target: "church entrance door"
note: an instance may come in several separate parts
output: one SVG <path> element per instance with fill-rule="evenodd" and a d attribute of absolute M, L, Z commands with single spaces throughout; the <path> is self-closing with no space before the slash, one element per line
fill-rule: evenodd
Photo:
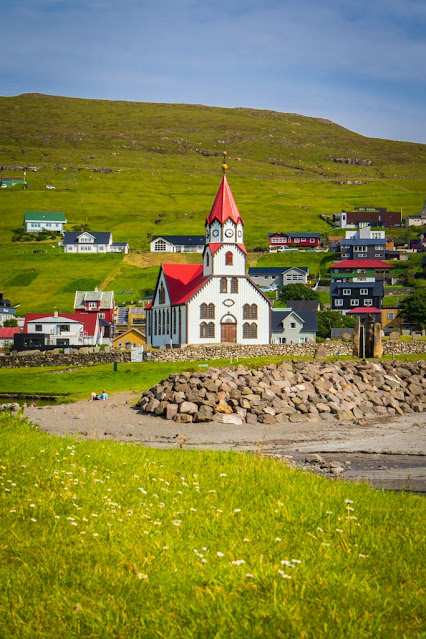
<path fill-rule="evenodd" d="M 236 343 L 237 339 L 237 327 L 236 323 L 221 323 L 221 342 Z"/>

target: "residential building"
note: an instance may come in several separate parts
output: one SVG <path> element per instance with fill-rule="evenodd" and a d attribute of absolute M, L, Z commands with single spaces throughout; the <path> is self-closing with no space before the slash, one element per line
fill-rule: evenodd
<path fill-rule="evenodd" d="M 386 231 L 377 229 L 373 230 L 370 226 L 361 226 L 357 229 L 345 230 L 345 239 L 386 239 Z"/>
<path fill-rule="evenodd" d="M 341 257 L 344 259 L 354 260 L 365 259 L 369 260 L 376 259 L 382 260 L 385 259 L 386 241 L 385 239 L 342 239 L 340 243 Z"/>
<path fill-rule="evenodd" d="M 421 212 L 416 216 L 407 216 L 405 219 L 405 223 L 406 227 L 417 226 L 421 226 L 426 225 L 426 200 L 425 200 L 423 208 Z"/>
<path fill-rule="evenodd" d="M 401 331 L 403 326 L 404 322 L 402 318 L 399 314 L 399 309 L 395 307 L 387 307 L 382 309 L 381 314 L 381 319 L 382 329 L 385 335 L 387 335 L 395 331 Z"/>
<path fill-rule="evenodd" d="M 2 292 L 0 292 L 0 326 L 2 326 L 4 322 L 9 319 L 14 318 L 16 312 L 15 308 L 11 307 L 11 303 L 9 299 L 5 299 Z"/>
<path fill-rule="evenodd" d="M 206 241 L 202 264 L 163 264 L 158 277 L 153 300 L 147 307 L 147 340 L 153 347 L 187 344 L 212 344 L 220 342 L 244 344 L 267 344 L 270 340 L 270 301 L 246 274 L 246 251 L 243 238 L 244 224 L 224 173 L 215 201 L 206 221 Z"/>
<path fill-rule="evenodd" d="M 303 343 L 316 341 L 316 333 L 318 329 L 317 320 L 317 313 L 314 311 L 296 311 L 291 308 L 285 308 L 283 309 L 272 309 L 271 314 L 271 342 L 276 344 L 283 343 Z"/>
<path fill-rule="evenodd" d="M 146 325 L 146 312 L 145 307 L 131 307 L 129 310 L 129 326 L 133 326 L 137 328 Z"/>
<path fill-rule="evenodd" d="M 21 332 L 21 329 L 17 327 L 4 327 L 0 326 L 0 348 L 8 347 L 9 346 L 13 346 L 14 340 L 14 335 Z"/>
<path fill-rule="evenodd" d="M 320 233 L 310 233 L 276 232 L 268 234 L 269 244 L 269 252 L 275 252 L 280 249 L 285 249 L 291 247 L 295 248 L 314 249 L 320 244 Z"/>
<path fill-rule="evenodd" d="M 129 247 L 128 243 L 113 243 L 112 233 L 106 232 L 82 231 L 84 232 L 65 232 L 63 241 L 58 245 L 67 253 L 123 253 L 127 254 L 129 251 Z"/>
<path fill-rule="evenodd" d="M 174 253 L 172 252 L 180 253 L 195 252 L 202 253 L 204 249 L 206 241 L 205 236 L 192 236 L 188 235 L 184 236 L 174 236 L 165 235 L 161 236 L 153 236 L 150 245 L 150 252 L 167 252 Z"/>
<path fill-rule="evenodd" d="M 64 233 L 64 226 L 67 222 L 65 213 L 61 212 L 24 212 L 24 228 L 26 232 L 33 233 L 37 233 L 43 231 L 54 231 Z"/>
<path fill-rule="evenodd" d="M 383 282 L 379 281 L 352 282 L 332 282 L 330 287 L 331 305 L 331 310 L 337 310 L 345 314 L 349 311 L 358 308 L 374 308 L 378 309 L 380 314 L 383 305 L 384 289 Z"/>
<path fill-rule="evenodd" d="M 114 321 L 114 314 L 115 304 L 113 291 L 99 291 L 97 286 L 94 291 L 76 291 L 74 302 L 74 311 L 83 311 L 97 314 L 98 318 L 112 324 Z"/>
<path fill-rule="evenodd" d="M 248 272 L 249 276 L 254 283 L 258 286 L 273 289 L 279 288 L 291 283 L 300 283 L 307 284 L 309 271 L 308 267 L 249 267 Z"/>
<path fill-rule="evenodd" d="M 379 260 L 361 260 L 345 260 L 331 265 L 330 268 L 331 279 L 335 282 L 346 282 L 351 281 L 356 282 L 360 282 L 380 280 L 386 285 L 391 285 L 395 282 L 392 277 L 391 272 L 394 266 Z"/>
<path fill-rule="evenodd" d="M 369 225 L 375 227 L 395 228 L 402 225 L 402 212 L 392 212 L 383 207 L 355 207 L 353 211 L 342 211 L 341 213 L 333 215 L 333 221 L 339 228 L 354 227 L 361 225 Z"/>
<path fill-rule="evenodd" d="M 292 309 L 298 313 L 306 311 L 312 312 L 315 311 L 319 311 L 321 307 L 319 300 L 288 300 L 286 303 L 287 307 Z"/>
<path fill-rule="evenodd" d="M 140 346 L 146 344 L 146 334 L 134 327 L 130 328 L 130 329 L 116 337 L 112 341 L 112 345 L 114 348 L 125 349 L 130 349 L 135 346 Z"/>
<path fill-rule="evenodd" d="M 58 348 L 71 347 L 94 346 L 105 342 L 103 321 L 99 319 L 96 313 L 78 311 L 74 313 L 63 313 L 59 315 L 56 311 L 53 315 L 48 313 L 32 313 L 25 315 L 24 331 L 15 337 L 15 347 L 20 350 L 31 347 L 36 348 Z"/>
<path fill-rule="evenodd" d="M 15 186 L 15 185 L 20 184 L 25 185 L 26 183 L 25 179 L 24 178 L 16 177 L 0 177 L 0 186 L 3 188 Z"/>

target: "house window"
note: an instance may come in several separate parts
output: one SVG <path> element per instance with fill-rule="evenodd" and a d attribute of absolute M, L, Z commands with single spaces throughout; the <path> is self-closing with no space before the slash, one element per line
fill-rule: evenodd
<path fill-rule="evenodd" d="M 343 295 L 351 295 L 351 289 L 343 289 Z"/>
<path fill-rule="evenodd" d="M 163 240 L 159 240 L 155 243 L 154 248 L 154 250 L 158 252 L 162 252 L 166 251 L 166 242 Z"/>
<path fill-rule="evenodd" d="M 42 330 L 42 325 L 40 324 L 36 324 L 35 327 L 35 332 L 41 332 Z"/>
<path fill-rule="evenodd" d="M 225 255 L 225 264 L 228 265 L 233 265 L 233 253 L 230 251 L 228 251 Z"/>
<path fill-rule="evenodd" d="M 368 295 L 368 289 L 360 289 L 360 295 Z"/>
<path fill-rule="evenodd" d="M 350 306 L 355 307 L 359 306 L 359 299 L 351 299 L 350 302 Z"/>
<path fill-rule="evenodd" d="M 238 293 L 238 279 L 236 278 L 232 278 L 231 281 L 231 293 Z"/>
<path fill-rule="evenodd" d="M 211 302 L 208 306 L 208 318 L 211 319 L 215 319 L 215 305 L 212 303 Z"/>
<path fill-rule="evenodd" d="M 300 243 L 300 238 L 293 238 L 293 242 L 296 243 Z"/>
<path fill-rule="evenodd" d="M 99 320 L 100 319 L 105 319 L 105 313 L 98 313 Z"/>
<path fill-rule="evenodd" d="M 382 258 L 382 254 L 380 253 L 376 253 L 375 256 L 376 257 L 380 258 L 381 256 Z"/>
<path fill-rule="evenodd" d="M 221 278 L 220 283 L 220 293 L 227 293 L 227 287 L 228 289 L 227 282 L 227 278 Z"/>
<path fill-rule="evenodd" d="M 299 337 L 299 343 L 306 343 L 310 340 L 309 339 L 308 337 Z"/>
<path fill-rule="evenodd" d="M 343 300 L 341 299 L 335 299 L 334 303 L 335 307 L 339 306 L 343 306 Z"/>
<path fill-rule="evenodd" d="M 66 332 L 70 332 L 70 325 L 58 325 L 58 329 L 60 333 Z"/>
<path fill-rule="evenodd" d="M 89 308 L 92 309 L 96 309 L 97 307 L 97 302 L 89 302 Z"/>
<path fill-rule="evenodd" d="M 365 299 L 364 302 L 364 306 L 367 307 L 371 307 L 373 304 L 373 300 L 371 299 Z"/>
<path fill-rule="evenodd" d="M 200 305 L 200 318 L 203 319 L 207 318 L 208 317 L 207 312 L 208 314 L 208 308 L 206 303 L 204 303 Z"/>
<path fill-rule="evenodd" d="M 390 319 L 394 319 L 395 316 L 393 312 L 390 312 L 387 314 L 387 318 Z"/>
<path fill-rule="evenodd" d="M 384 250 L 383 249 L 383 247 L 379 245 L 377 246 L 375 246 L 375 250 L 378 251 Z"/>
<path fill-rule="evenodd" d="M 310 243 L 315 243 L 315 238 L 310 238 Z"/>
<path fill-rule="evenodd" d="M 353 249 L 354 251 L 363 252 L 367 252 L 367 246 L 354 246 Z"/>
<path fill-rule="evenodd" d="M 290 322 L 290 329 L 296 329 L 297 327 L 295 322 Z"/>

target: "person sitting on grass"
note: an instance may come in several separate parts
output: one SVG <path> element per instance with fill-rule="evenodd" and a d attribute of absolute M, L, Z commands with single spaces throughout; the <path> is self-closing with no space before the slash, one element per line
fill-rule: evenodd
<path fill-rule="evenodd" d="M 102 400 L 106 400 L 108 399 L 108 395 L 105 389 L 104 391 L 103 389 L 102 394 L 98 395 L 94 392 L 91 393 L 91 397 L 88 401 Z"/>

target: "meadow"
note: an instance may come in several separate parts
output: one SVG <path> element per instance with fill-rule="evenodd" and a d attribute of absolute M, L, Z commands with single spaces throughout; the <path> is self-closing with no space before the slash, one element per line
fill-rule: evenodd
<path fill-rule="evenodd" d="M 46 639 L 56 637 L 160 637 L 187 639 L 206 637 L 360 638 L 365 637 L 420 638 L 424 629 L 424 540 L 425 500 L 419 496 L 375 490 L 365 485 L 333 481 L 290 469 L 277 460 L 246 454 L 147 449 L 132 445 L 50 437 L 18 418 L 0 417 L 1 446 L 0 463 L 1 502 L 0 621 L 3 639 Z"/>
<path fill-rule="evenodd" d="M 72 311 L 73 291 L 81 279 L 99 282 L 100 288 L 114 288 L 118 302 L 138 301 L 155 283 L 158 266 L 141 259 L 153 234 L 203 234 L 205 219 L 210 210 L 221 179 L 221 152 L 226 145 L 229 155 L 229 181 L 245 224 L 245 242 L 248 249 L 267 246 L 267 234 L 274 231 L 317 231 L 327 236 L 333 228 L 320 217 L 358 206 L 385 206 L 393 210 L 402 210 L 404 216 L 420 212 L 426 192 L 426 145 L 366 138 L 328 121 L 297 115 L 247 109 L 225 109 L 191 105 L 155 104 L 85 100 L 30 94 L 0 99 L 0 148 L 4 175 L 22 175 L 25 168 L 29 188 L 15 187 L 0 190 L 0 288 L 14 304 L 21 304 L 20 312 L 61 310 Z M 119 256 L 60 255 L 56 242 L 12 243 L 22 225 L 24 211 L 65 211 L 69 229 L 86 223 L 93 230 L 111 230 L 115 241 L 128 241 L 132 251 L 130 259 Z M 299 258 L 309 266 L 315 276 L 326 271 L 327 263 L 303 253 Z M 248 263 L 255 265 L 287 264 L 286 258 L 279 261 L 251 252 Z M 370 159 L 371 165 L 336 163 L 333 158 Z M 55 190 L 45 190 L 46 183 L 55 186 Z M 185 261 L 193 261 L 193 256 L 185 255 Z M 295 263 L 294 252 L 288 258 Z"/>

